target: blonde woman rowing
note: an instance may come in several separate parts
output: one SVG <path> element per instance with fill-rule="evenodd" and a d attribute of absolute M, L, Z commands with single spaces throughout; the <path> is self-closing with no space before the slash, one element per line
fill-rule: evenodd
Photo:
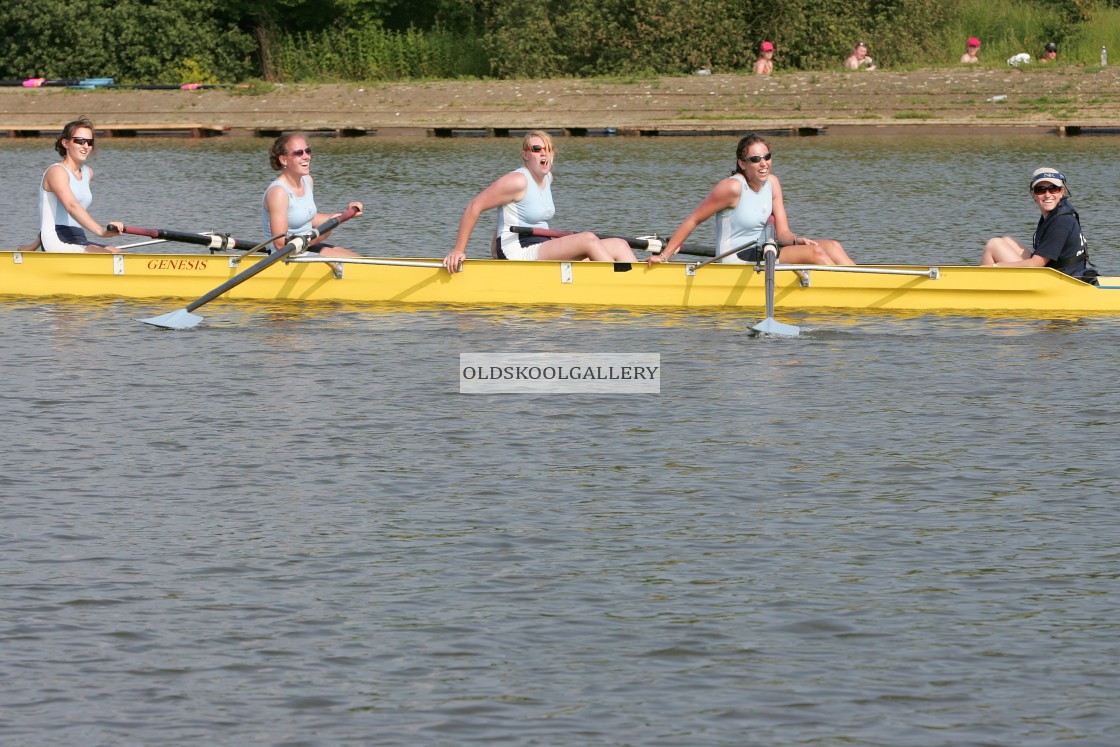
<path fill-rule="evenodd" d="M 510 230 L 514 225 L 546 229 L 555 212 L 551 191 L 552 171 L 556 149 L 552 139 L 546 132 L 534 131 L 527 134 L 523 140 L 521 154 L 523 166 L 500 177 L 469 202 L 460 221 L 455 247 L 442 262 L 451 274 L 461 270 L 468 242 L 481 214 L 487 210 L 498 208 L 498 222 L 492 246 L 492 254 L 499 259 L 520 260 L 581 260 L 637 262 L 636 257 L 624 239 L 600 239 L 595 234 L 587 232 L 556 238 L 521 235 Z"/>

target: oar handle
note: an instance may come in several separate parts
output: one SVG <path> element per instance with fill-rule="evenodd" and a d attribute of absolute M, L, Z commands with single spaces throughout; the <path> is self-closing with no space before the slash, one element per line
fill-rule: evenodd
<path fill-rule="evenodd" d="M 510 231 L 515 234 L 536 236 L 550 238 L 557 238 L 575 234 L 575 231 L 521 226 L 511 226 Z"/>
<path fill-rule="evenodd" d="M 212 250 L 230 251 L 235 250 L 249 250 L 255 247 L 254 243 L 235 239 L 227 234 L 204 234 L 183 232 L 159 228 L 148 228 L 129 226 L 125 225 L 123 233 L 132 234 L 173 241 L 203 245 L 208 247 Z"/>
<path fill-rule="evenodd" d="M 659 252 L 663 246 L 663 242 L 655 237 L 650 239 L 617 235 L 594 233 L 598 239 L 621 239 L 627 242 L 630 247 L 637 249 L 642 249 L 654 252 Z M 521 235 L 529 235 L 550 238 L 558 238 L 575 234 L 577 231 L 554 229 L 519 226 L 511 226 L 509 231 Z"/>
<path fill-rule="evenodd" d="M 354 217 L 359 214 L 359 209 L 350 207 L 336 216 L 325 221 L 318 226 L 312 228 L 310 232 L 302 236 L 308 239 L 308 245 L 321 235 L 331 231 L 342 223 Z"/>
<path fill-rule="evenodd" d="M 650 238 L 643 238 L 619 236 L 603 234 L 594 234 L 599 238 L 620 238 L 626 240 L 632 248 L 647 250 L 654 254 L 661 254 L 666 242 L 657 235 Z M 509 231 L 522 235 L 532 235 L 550 238 L 558 238 L 576 233 L 577 231 L 528 227 L 524 226 L 511 226 Z M 717 254 L 715 248 L 701 245 L 686 245 L 679 247 L 678 252 L 698 256 L 713 257 Z"/>

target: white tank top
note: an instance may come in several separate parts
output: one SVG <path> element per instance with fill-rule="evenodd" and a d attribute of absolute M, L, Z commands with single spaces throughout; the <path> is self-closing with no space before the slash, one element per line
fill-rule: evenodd
<path fill-rule="evenodd" d="M 742 192 L 736 206 L 719 211 L 716 216 L 716 244 L 717 254 L 721 254 L 760 238 L 766 224 L 773 211 L 773 193 L 771 184 L 768 178 L 757 193 L 750 188 L 744 176 L 737 173 L 732 176 L 742 183 Z M 721 260 L 724 263 L 746 263 L 734 254 Z"/>
<path fill-rule="evenodd" d="M 299 235 L 308 232 L 312 227 L 312 222 L 317 212 L 317 208 L 314 198 L 311 182 L 309 176 L 303 176 L 300 181 L 304 189 L 303 197 L 295 195 L 291 188 L 278 179 L 272 181 L 266 189 L 262 214 L 264 230 L 266 238 L 273 235 L 270 224 L 270 218 L 267 206 L 267 194 L 269 190 L 276 186 L 283 188 L 288 196 L 288 235 Z"/>
<path fill-rule="evenodd" d="M 512 251 L 521 246 L 519 235 L 510 232 L 510 226 L 523 226 L 539 228 L 548 228 L 548 222 L 556 214 L 551 192 L 552 173 L 546 174 L 544 186 L 539 186 L 527 168 L 522 167 L 514 171 L 525 175 L 527 182 L 525 195 L 520 201 L 508 203 L 498 208 L 498 222 L 495 235 L 504 253 L 507 248 Z"/>
<path fill-rule="evenodd" d="M 83 231 L 82 226 L 65 209 L 54 192 L 45 190 L 43 184 L 47 173 L 52 168 L 63 168 L 67 174 L 71 191 L 81 206 L 87 210 L 92 201 L 92 193 L 90 187 L 90 169 L 86 164 L 81 166 L 80 178 L 60 163 L 49 166 L 40 180 L 39 194 L 40 237 L 44 250 L 50 252 L 85 252 L 85 245 L 69 244 L 60 239 L 54 226 L 68 226 Z"/>

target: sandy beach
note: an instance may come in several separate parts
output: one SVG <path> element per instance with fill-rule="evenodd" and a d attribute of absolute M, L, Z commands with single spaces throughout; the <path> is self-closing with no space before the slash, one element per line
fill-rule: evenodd
<path fill-rule="evenodd" d="M 521 129 L 535 127 L 578 130 L 613 129 L 620 134 L 653 134 L 677 131 L 712 132 L 791 128 L 795 129 L 953 127 L 1110 128 L 1120 126 L 1120 72 L 1116 68 L 1040 67 L 1028 68 L 962 68 L 906 72 L 838 72 L 778 73 L 770 77 L 720 74 L 654 78 L 534 80 L 492 80 L 232 87 L 198 91 L 110 89 L 93 90 L 0 88 L 0 131 L 13 135 L 46 134 L 78 115 L 90 116 L 99 128 L 205 128 L 230 134 L 260 134 L 258 130 L 321 129 L 360 134 L 433 134 L 436 129 Z"/>

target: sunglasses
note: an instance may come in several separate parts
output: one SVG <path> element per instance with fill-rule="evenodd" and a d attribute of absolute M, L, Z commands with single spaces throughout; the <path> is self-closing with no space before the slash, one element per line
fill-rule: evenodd
<path fill-rule="evenodd" d="M 749 156 L 742 160 L 744 160 L 756 164 L 764 160 L 766 161 L 770 161 L 772 157 L 772 153 L 767 153 L 763 155 L 757 155 Z"/>
<path fill-rule="evenodd" d="M 72 137 L 71 140 L 74 144 L 79 145 L 87 145 L 90 147 L 95 147 L 94 138 Z"/>
<path fill-rule="evenodd" d="M 1035 195 L 1041 195 L 1049 193 L 1060 193 L 1064 188 L 1063 186 L 1048 184 L 1040 184 L 1035 186 L 1032 190 Z"/>
<path fill-rule="evenodd" d="M 546 150 L 546 146 L 540 145 L 532 145 L 527 149 L 534 153 L 538 153 Z"/>
<path fill-rule="evenodd" d="M 291 151 L 288 155 L 298 157 L 305 155 L 303 154 L 311 155 L 312 152 L 310 147 L 305 148 Z"/>

